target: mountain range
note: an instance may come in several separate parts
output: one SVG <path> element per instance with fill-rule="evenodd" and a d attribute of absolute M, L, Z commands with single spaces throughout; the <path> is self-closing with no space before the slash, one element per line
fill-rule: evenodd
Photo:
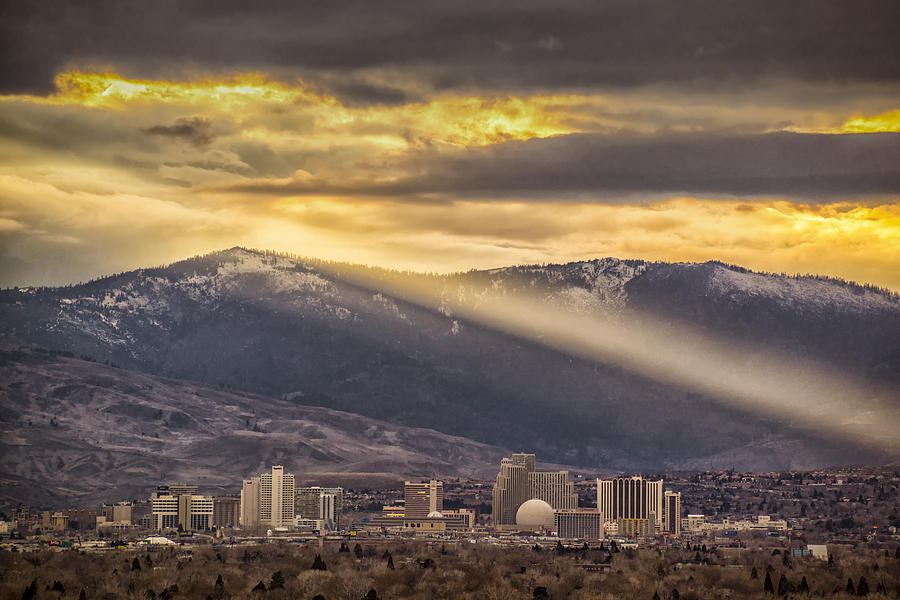
<path fill-rule="evenodd" d="M 722 468 L 757 470 L 807 469 L 834 464 L 892 462 L 897 455 L 775 415 L 730 403 L 704 389 L 649 376 L 614 361 L 597 360 L 457 314 L 454 303 L 528 295 L 557 315 L 598 318 L 626 325 L 649 314 L 665 328 L 685 328 L 704 336 L 810 361 L 864 382 L 895 415 L 900 405 L 900 298 L 888 290 L 820 277 L 765 274 L 722 263 L 670 263 L 610 258 L 565 264 L 520 266 L 445 275 L 406 273 L 235 248 L 165 266 L 131 271 L 82 284 L 55 288 L 19 288 L 0 291 L 0 334 L 4 345 L 2 398 L 5 456 L 7 478 L 32 470 L 35 479 L 21 480 L 27 488 L 50 473 L 53 452 L 78 452 L 95 428 L 99 437 L 112 435 L 109 409 L 131 438 L 122 446 L 134 454 L 136 479 L 166 439 L 177 439 L 183 451 L 166 450 L 179 465 L 200 453 L 183 450 L 192 444 L 240 448 L 240 469 L 253 470 L 289 451 L 237 421 L 258 419 L 293 424 L 282 430 L 305 458 L 316 453 L 303 447 L 304 418 L 329 431 L 317 452 L 340 455 L 338 470 L 377 468 L 358 461 L 353 447 L 338 434 L 355 419 L 354 429 L 387 428 L 424 440 L 441 439 L 433 472 L 458 473 L 493 461 L 507 448 L 533 451 L 547 461 L 607 470 L 635 471 Z M 427 471 L 421 444 L 410 454 L 382 459 L 378 470 Z M 54 418 L 67 435 L 21 437 L 25 418 L 35 422 Z M 104 419 L 82 418 L 81 397 L 122 396 L 97 407 Z M 206 426 L 202 415 L 218 415 L 230 405 L 237 418 Z M 404 289 L 435 289 L 435 303 L 424 302 Z M 39 456 L 44 458 L 13 473 L 10 462 Z M 67 389 L 65 378 L 83 382 Z M 77 489 L 64 481 L 59 489 Z"/>

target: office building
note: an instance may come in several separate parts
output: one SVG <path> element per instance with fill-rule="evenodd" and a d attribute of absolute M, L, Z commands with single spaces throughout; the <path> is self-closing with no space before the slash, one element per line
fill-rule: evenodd
<path fill-rule="evenodd" d="M 68 529 L 69 525 L 69 516 L 62 512 L 54 512 L 50 518 L 50 525 L 52 530 L 58 532 L 64 531 Z"/>
<path fill-rule="evenodd" d="M 325 488 L 314 486 L 312 487 L 297 488 L 295 498 L 295 515 L 305 520 L 321 520 L 325 529 L 337 531 L 341 529 L 343 497 L 343 488 Z"/>
<path fill-rule="evenodd" d="M 104 504 L 102 507 L 101 514 L 105 517 L 108 522 L 132 522 L 133 518 L 132 512 L 133 508 L 132 503 L 122 502 L 117 504 Z"/>
<path fill-rule="evenodd" d="M 430 513 L 441 512 L 443 508 L 443 485 L 441 481 L 433 480 L 421 483 L 405 482 L 404 489 L 405 510 L 404 514 L 407 519 L 418 519 L 427 517 Z"/>
<path fill-rule="evenodd" d="M 240 504 L 241 526 L 246 527 L 264 526 L 269 527 L 290 527 L 294 524 L 295 501 L 294 475 L 290 473 L 285 473 L 282 465 L 274 465 L 270 472 L 243 481 Z"/>
<path fill-rule="evenodd" d="M 621 518 L 617 520 L 617 534 L 626 537 L 645 537 L 655 535 L 656 531 L 655 525 L 655 521 L 649 518 Z"/>
<path fill-rule="evenodd" d="M 213 497 L 191 494 L 181 494 L 177 496 L 169 494 L 161 494 L 157 492 L 151 497 L 152 513 L 151 525 L 153 529 L 160 530 L 179 528 L 186 531 L 208 529 L 212 526 L 213 510 Z M 116 520 L 111 523 L 118 523 Z"/>
<path fill-rule="evenodd" d="M 603 514 L 596 509 L 556 510 L 554 527 L 557 533 L 558 537 L 566 539 L 577 539 L 598 540 L 604 538 L 604 527 L 605 519 Z"/>
<path fill-rule="evenodd" d="M 238 527 L 240 520 L 240 498 L 235 496 L 216 496 L 213 500 L 213 526 L 218 528 L 225 527 L 229 528 Z"/>
<path fill-rule="evenodd" d="M 196 485 L 181 483 L 170 483 L 166 484 L 158 485 L 156 492 L 160 495 L 167 495 L 178 496 L 186 494 L 193 495 L 198 495 L 198 486 Z"/>
<path fill-rule="evenodd" d="M 254 528 L 259 526 L 259 491 L 260 485 L 259 476 L 243 481 L 240 497 L 239 520 L 240 526 L 244 528 Z"/>
<path fill-rule="evenodd" d="M 663 530 L 678 537 L 681 533 L 681 492 L 666 491 L 664 498 L 664 517 Z"/>
<path fill-rule="evenodd" d="M 517 453 L 501 460 L 500 470 L 493 488 L 492 511 L 494 525 L 516 525 L 516 513 L 521 504 L 530 498 L 530 481 L 529 476 L 534 473 L 535 465 L 535 454 Z"/>
<path fill-rule="evenodd" d="M 621 519 L 648 519 L 652 521 L 654 528 L 663 528 L 663 480 L 649 481 L 637 476 L 628 478 L 618 478 L 610 480 L 597 480 L 597 508 L 605 515 L 607 519 L 617 521 Z"/>
<path fill-rule="evenodd" d="M 533 472 L 529 474 L 529 490 L 530 498 L 535 498 L 545 501 L 555 510 L 575 510 L 578 506 L 578 497 L 574 487 L 574 482 L 570 482 L 567 470 L 557 472 Z"/>

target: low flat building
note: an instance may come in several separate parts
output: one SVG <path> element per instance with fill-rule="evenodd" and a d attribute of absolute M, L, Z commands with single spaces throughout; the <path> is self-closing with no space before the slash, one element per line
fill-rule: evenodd
<path fill-rule="evenodd" d="M 618 535 L 626 537 L 645 537 L 655 535 L 655 519 L 645 518 L 622 518 L 617 520 L 618 524 Z"/>

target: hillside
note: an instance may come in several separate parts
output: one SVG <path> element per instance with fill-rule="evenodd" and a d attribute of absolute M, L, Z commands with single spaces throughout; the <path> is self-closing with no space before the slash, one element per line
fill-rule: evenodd
<path fill-rule="evenodd" d="M 159 482 L 186 481 L 197 482 L 204 490 L 236 492 L 242 479 L 280 463 L 306 480 L 317 470 L 332 473 L 392 473 L 398 476 L 467 475 L 498 463 L 505 450 L 428 430 L 402 427 L 348 413 L 143 374 L 27 348 L 0 347 L 0 505 L 85 505 L 117 498 L 146 498 Z"/>
<path fill-rule="evenodd" d="M 612 362 L 590 360 L 456 316 L 444 306 L 418 302 L 402 290 L 428 285 L 449 301 L 462 299 L 473 304 L 526 292 L 560 315 L 588 315 L 627 325 L 651 314 L 662 329 L 681 327 L 718 339 L 818 362 L 867 382 L 873 393 L 896 412 L 900 379 L 900 303 L 896 296 L 873 288 L 824 279 L 761 274 L 718 263 L 660 263 L 606 259 L 562 265 L 523 266 L 443 276 L 416 275 L 299 259 L 236 248 L 163 267 L 129 272 L 77 286 L 49 289 L 5 290 L 0 295 L 2 337 L 137 371 L 278 398 L 296 405 L 321 406 L 413 427 L 425 427 L 503 447 L 534 450 L 548 461 L 623 470 L 729 467 L 764 470 L 892 460 L 894 456 L 763 412 L 745 410 L 697 388 L 636 374 Z"/>

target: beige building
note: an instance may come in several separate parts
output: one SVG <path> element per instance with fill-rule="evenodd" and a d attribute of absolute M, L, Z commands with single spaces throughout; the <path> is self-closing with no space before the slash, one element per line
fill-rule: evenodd
<path fill-rule="evenodd" d="M 515 525 L 516 512 L 523 502 L 529 499 L 530 487 L 530 481 L 529 477 L 535 470 L 535 454 L 517 453 L 501 460 L 500 470 L 493 488 L 492 513 L 494 525 Z"/>
<path fill-rule="evenodd" d="M 204 530 L 211 528 L 213 521 L 213 510 L 214 502 L 212 497 L 192 494 L 183 494 L 177 495 L 154 493 L 151 499 L 152 511 L 152 529 L 160 530 L 180 528 L 186 531 Z M 118 523 L 123 521 L 112 521 Z"/>
<path fill-rule="evenodd" d="M 294 475 L 290 473 L 285 473 L 282 465 L 274 465 L 269 473 L 264 473 L 243 482 L 240 503 L 241 527 L 248 527 L 264 526 L 269 527 L 293 527 L 295 508 L 295 496 Z"/>
<path fill-rule="evenodd" d="M 666 491 L 664 497 L 664 508 L 663 512 L 664 516 L 663 530 L 678 537 L 681 533 L 681 493 Z"/>
<path fill-rule="evenodd" d="M 493 522 L 495 526 L 515 525 L 518 508 L 525 502 L 531 499 L 538 499 L 547 503 L 555 510 L 575 510 L 578 506 L 578 498 L 573 482 L 569 481 L 568 471 L 548 472 L 535 471 L 535 454 L 516 453 L 502 460 L 493 490 Z"/>
<path fill-rule="evenodd" d="M 630 537 L 643 537 L 655 535 L 655 522 L 648 518 L 622 518 L 617 520 L 617 534 L 621 536 Z"/>
<path fill-rule="evenodd" d="M 617 478 L 610 480 L 597 480 L 597 507 L 609 520 L 630 519 L 652 519 L 655 528 L 663 528 L 663 521 L 664 497 L 662 480 L 654 481 L 644 480 L 641 476 L 626 478 Z"/>
<path fill-rule="evenodd" d="M 596 540 L 604 538 L 605 516 L 596 509 L 585 508 L 574 510 L 556 510 L 554 516 L 555 521 L 554 528 L 559 538 L 568 539 L 585 539 Z"/>
<path fill-rule="evenodd" d="M 55 512 L 50 516 L 50 521 L 51 529 L 58 532 L 67 530 L 69 525 L 69 517 L 65 513 L 59 512 Z"/>
<path fill-rule="evenodd" d="M 568 471 L 560 471 L 558 472 L 533 472 L 529 474 L 529 488 L 530 498 L 535 498 L 545 501 L 555 510 L 575 510 L 578 506 L 578 497 L 574 487 L 574 482 L 569 482 Z"/>
<path fill-rule="evenodd" d="M 321 520 L 324 528 L 329 530 L 340 531 L 342 524 L 343 488 L 325 488 L 314 486 L 296 489 L 295 502 L 295 515 L 306 520 Z"/>
<path fill-rule="evenodd" d="M 431 513 L 443 511 L 443 485 L 441 481 L 432 480 L 424 483 L 405 482 L 404 489 L 405 510 L 404 514 L 407 519 L 418 519 L 427 517 Z"/>
<path fill-rule="evenodd" d="M 240 498 L 236 496 L 217 496 L 213 498 L 213 526 L 219 528 L 224 527 L 231 528 L 239 526 L 240 516 Z"/>

